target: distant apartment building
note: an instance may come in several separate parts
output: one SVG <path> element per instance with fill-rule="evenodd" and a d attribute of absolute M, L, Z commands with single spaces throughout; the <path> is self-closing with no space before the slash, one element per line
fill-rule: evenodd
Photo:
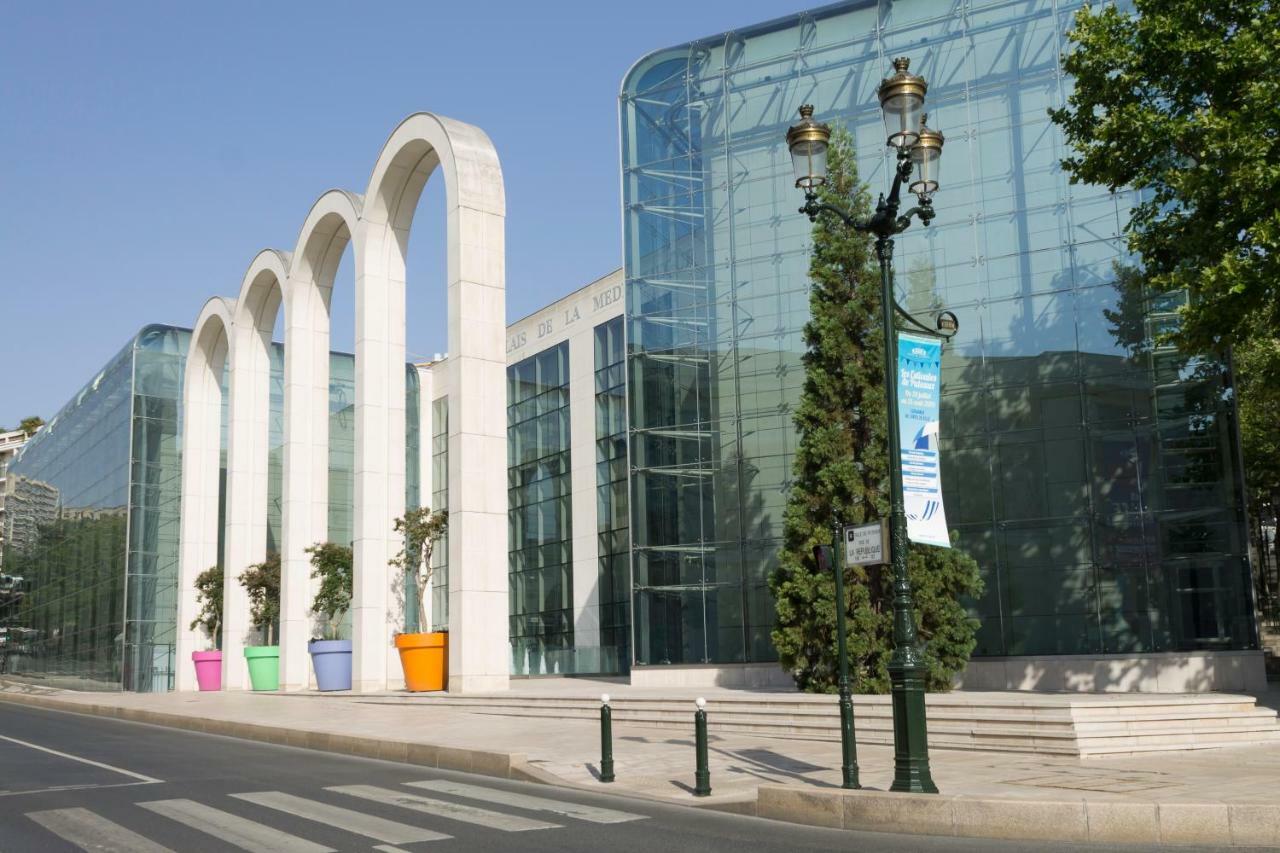
<path fill-rule="evenodd" d="M 3 573 L 3 554 L 6 532 L 6 519 L 5 506 L 7 490 L 7 470 L 10 462 L 14 457 L 19 449 L 26 443 L 28 437 L 24 431 L 20 430 L 0 432 L 0 573 Z"/>

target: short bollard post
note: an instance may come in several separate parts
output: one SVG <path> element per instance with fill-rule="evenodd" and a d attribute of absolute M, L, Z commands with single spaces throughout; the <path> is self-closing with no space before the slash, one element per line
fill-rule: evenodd
<path fill-rule="evenodd" d="M 704 698 L 700 697 L 696 699 L 695 726 L 696 752 L 696 766 L 694 795 L 700 797 L 709 796 L 711 792 L 708 754 L 707 723 Z"/>
<path fill-rule="evenodd" d="M 615 781 L 612 747 L 611 716 L 610 699 L 609 694 L 602 694 L 601 699 L 600 723 L 601 727 L 601 748 L 600 781 L 604 783 L 611 783 Z"/>

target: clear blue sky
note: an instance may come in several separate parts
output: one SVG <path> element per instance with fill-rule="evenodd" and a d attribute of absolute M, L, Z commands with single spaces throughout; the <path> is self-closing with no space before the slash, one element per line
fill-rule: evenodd
<path fill-rule="evenodd" d="M 400 118 L 427 109 L 478 125 L 490 133 L 503 164 L 507 190 L 508 316 L 513 320 L 621 265 L 617 119 L 617 92 L 622 75 L 641 54 L 821 4 L 804 0 L 641 0 L 633 3 L 567 2 L 366 2 L 70 3 L 6 3 L 0 24 L 0 415 L 1 427 L 30 414 L 51 417 L 145 322 L 190 326 L 207 296 L 236 295 L 244 269 L 262 247 L 291 249 L 313 199 L 332 186 L 363 192 L 379 148 Z M 435 180 L 421 202 L 409 259 L 409 356 L 445 350 L 442 186 Z M 334 288 L 334 348 L 352 348 L 352 282 L 349 256 Z"/>

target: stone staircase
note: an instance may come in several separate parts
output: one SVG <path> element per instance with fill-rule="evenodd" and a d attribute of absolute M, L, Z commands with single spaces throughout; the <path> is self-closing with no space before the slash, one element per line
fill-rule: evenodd
<path fill-rule="evenodd" d="M 1222 694 L 1051 694 L 957 692 L 927 696 L 929 741 L 932 747 L 1086 757 L 1127 756 L 1157 752 L 1280 743 L 1280 725 L 1274 710 L 1257 706 L 1253 696 Z M 838 741 L 838 710 L 835 696 L 734 692 L 708 695 L 709 730 L 713 734 Z M 599 695 L 540 694 L 513 690 L 506 694 L 460 696 L 389 694 L 352 698 L 360 702 L 438 706 L 485 715 L 582 720 L 599 719 Z M 615 725 L 692 730 L 693 699 L 622 694 L 611 700 Z M 892 715 L 888 696 L 855 696 L 854 701 L 858 742 L 892 744 Z"/>

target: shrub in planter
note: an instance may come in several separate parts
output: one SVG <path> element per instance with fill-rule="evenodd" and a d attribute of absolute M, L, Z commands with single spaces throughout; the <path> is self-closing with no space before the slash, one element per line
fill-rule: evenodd
<path fill-rule="evenodd" d="M 221 565 L 216 565 L 200 573 L 195 579 L 196 599 L 200 609 L 188 628 L 201 631 L 207 636 L 209 649 L 191 653 L 196 672 L 198 689 L 202 691 L 217 691 L 221 689 L 221 669 L 222 653 L 218 648 L 221 644 L 221 626 L 223 610 L 223 593 L 224 573 Z"/>
<path fill-rule="evenodd" d="M 435 546 L 448 528 L 448 511 L 432 512 L 428 506 L 409 509 L 395 521 L 395 530 L 404 535 L 404 548 L 390 561 L 390 565 L 410 574 L 417 594 L 419 628 L 429 628 L 428 592 L 433 572 L 431 558 Z M 420 631 L 396 635 L 395 643 L 399 651 L 407 688 L 412 691 L 442 690 L 447 682 L 447 666 L 448 652 L 446 631 Z"/>
<path fill-rule="evenodd" d="M 248 594 L 251 622 L 266 641 L 266 645 L 245 647 L 244 653 L 247 660 L 252 687 L 255 691 L 276 690 L 279 685 L 279 647 L 275 643 L 275 629 L 280 613 L 280 581 L 281 561 L 279 553 L 271 553 L 262 563 L 250 565 L 238 576 L 238 581 Z"/>
<path fill-rule="evenodd" d="M 330 542 L 316 544 L 306 549 L 313 567 L 311 577 L 319 580 L 320 584 L 312 603 L 311 612 L 318 617 L 321 636 L 311 641 L 308 648 L 312 658 L 318 689 L 324 691 L 351 689 L 351 663 L 352 643 L 350 639 L 340 639 L 343 618 L 350 608 L 353 591 L 353 553 L 350 547 Z"/>

